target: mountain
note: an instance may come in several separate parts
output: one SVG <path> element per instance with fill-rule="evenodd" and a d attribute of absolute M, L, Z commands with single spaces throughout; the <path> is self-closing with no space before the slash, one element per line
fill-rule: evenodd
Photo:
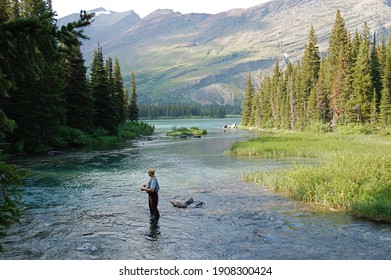
<path fill-rule="evenodd" d="M 240 104 L 244 89 L 245 77 L 250 70 L 257 79 L 257 73 L 268 74 L 278 58 L 284 66 L 284 58 L 295 62 L 301 59 L 311 25 L 314 27 L 318 37 L 320 52 L 327 53 L 328 40 L 338 8 L 341 12 L 348 30 L 352 33 L 357 31 L 362 32 L 365 20 L 377 36 L 387 33 L 391 26 L 391 0 L 273 0 L 248 9 L 235 9 L 216 14 L 183 14 L 169 10 L 158 10 L 141 19 L 134 11 L 118 13 L 101 8 L 94 10 L 96 14 L 94 23 L 84 31 L 91 39 L 83 42 L 82 50 L 88 66 L 92 60 L 93 52 L 99 41 L 105 56 L 118 57 L 120 61 L 122 74 L 128 83 L 131 70 L 135 72 L 139 102 L 158 103 L 171 103 L 195 101 L 204 104 Z M 75 14 L 59 20 L 59 24 L 65 23 L 79 16 Z"/>

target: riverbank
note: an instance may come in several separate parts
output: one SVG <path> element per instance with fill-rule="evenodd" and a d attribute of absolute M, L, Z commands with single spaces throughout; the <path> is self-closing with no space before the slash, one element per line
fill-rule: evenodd
<path fill-rule="evenodd" d="M 277 195 L 265 188 L 241 180 L 241 174 L 252 171 L 290 168 L 292 160 L 271 160 L 227 157 L 222 154 L 236 142 L 242 142 L 254 136 L 252 132 L 239 129 L 221 132 L 223 125 L 227 123 L 240 123 L 240 120 L 209 119 L 205 120 L 154 120 L 155 134 L 152 142 L 147 138 L 137 141 L 124 141 L 103 147 L 75 149 L 60 156 L 38 155 L 17 157 L 14 163 L 29 169 L 29 174 L 20 189 L 23 195 L 23 206 L 20 222 L 3 231 L 0 241 L 5 250 L 0 255 L 1 260 L 111 260 L 124 259 L 139 260 L 148 258 L 152 260 L 189 259 L 244 260 L 248 259 L 265 260 L 385 260 L 391 259 L 390 225 L 373 223 L 353 218 L 341 211 L 321 211 L 316 207 Z M 150 223 L 147 198 L 140 190 L 140 186 L 148 180 L 146 169 L 154 167 L 161 186 L 159 209 L 162 216 L 157 227 Z M 197 126 L 208 131 L 208 135 L 199 139 L 189 139 L 185 141 L 164 135 L 174 126 L 183 127 Z M 186 210 L 174 208 L 169 202 L 177 196 L 185 197 L 204 202 L 203 207 Z"/>
<path fill-rule="evenodd" d="M 134 139 L 138 138 L 142 136 L 150 136 L 152 135 L 154 131 L 154 127 L 146 123 L 146 122 L 139 121 L 137 122 L 128 122 L 124 123 L 119 126 L 117 134 L 115 135 L 104 136 L 99 138 L 98 141 L 104 141 L 105 137 L 107 141 L 121 141 L 125 139 Z"/>
<path fill-rule="evenodd" d="M 389 156 L 391 149 L 391 140 L 386 136 L 355 134 L 346 135 L 335 133 L 325 133 L 283 132 L 275 133 L 265 132 L 261 136 L 242 143 L 235 143 L 225 154 L 235 156 L 243 156 L 271 158 L 296 157 L 300 163 L 300 158 L 314 158 L 319 159 L 319 164 L 309 166 L 298 163 L 293 169 L 265 172 L 254 172 L 243 175 L 246 181 L 257 183 L 296 199 L 322 205 L 326 207 L 349 212 L 353 215 L 375 221 L 391 223 L 391 163 Z"/>

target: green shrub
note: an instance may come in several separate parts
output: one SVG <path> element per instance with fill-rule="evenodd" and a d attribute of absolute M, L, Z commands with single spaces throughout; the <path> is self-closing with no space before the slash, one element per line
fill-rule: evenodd
<path fill-rule="evenodd" d="M 337 127 L 337 131 L 338 133 L 346 135 L 351 134 L 363 134 L 367 135 L 372 134 L 376 132 L 376 130 L 371 124 L 367 123 L 365 124 L 353 124 L 341 125 Z"/>
<path fill-rule="evenodd" d="M 321 133 L 325 133 L 330 132 L 332 131 L 332 127 L 328 124 L 318 121 L 314 121 L 312 122 L 304 128 L 304 132 Z"/>
<path fill-rule="evenodd" d="M 18 221 L 20 217 L 20 211 L 18 207 L 21 196 L 21 194 L 18 188 L 21 184 L 24 178 L 27 176 L 28 172 L 26 169 L 19 169 L 14 165 L 7 164 L 0 161 L 0 229 L 3 227 L 7 227 L 14 223 Z"/>
<path fill-rule="evenodd" d="M 95 129 L 92 133 L 92 137 L 95 138 L 106 136 L 110 135 L 109 134 L 109 132 L 105 129 L 102 128 L 99 128 Z"/>
<path fill-rule="evenodd" d="M 62 127 L 59 131 L 56 136 L 51 139 L 51 145 L 52 145 L 57 148 L 60 148 L 75 147 L 87 145 L 92 143 L 92 139 L 91 136 L 78 129 L 74 128 L 66 127 Z"/>
<path fill-rule="evenodd" d="M 117 135 L 119 139 L 134 139 L 143 135 L 145 136 L 152 135 L 154 131 L 154 128 L 150 125 L 144 122 L 124 122 L 119 128 L 118 134 Z"/>

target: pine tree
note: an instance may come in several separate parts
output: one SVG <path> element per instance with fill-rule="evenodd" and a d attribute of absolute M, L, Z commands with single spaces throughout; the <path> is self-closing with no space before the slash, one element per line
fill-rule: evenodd
<path fill-rule="evenodd" d="M 342 103 L 343 97 L 342 88 L 343 86 L 345 69 L 344 58 L 344 49 L 341 45 L 340 52 L 338 57 L 338 61 L 336 70 L 335 70 L 332 82 L 331 97 L 332 119 L 332 127 L 335 127 L 340 120 L 341 116 L 344 112 L 343 101 Z"/>
<path fill-rule="evenodd" d="M 104 67 L 106 72 L 107 78 L 107 84 L 110 95 L 116 92 L 116 89 L 114 81 L 114 74 L 113 61 L 111 57 L 108 57 L 106 60 L 105 65 Z"/>
<path fill-rule="evenodd" d="M 371 72 L 370 62 L 369 55 L 369 48 L 370 42 L 368 37 L 369 31 L 366 25 L 363 38 L 360 45 L 356 64 L 354 69 L 353 80 L 353 92 L 349 102 L 351 105 L 351 109 L 355 113 L 357 122 L 362 123 L 370 120 L 370 112 L 373 90 Z"/>
<path fill-rule="evenodd" d="M 124 88 L 119 59 L 115 57 L 114 66 L 114 79 L 115 97 L 118 109 L 118 113 L 119 121 L 120 123 L 126 121 L 127 117 L 128 107 L 127 93 L 125 93 Z"/>
<path fill-rule="evenodd" d="M 121 117 L 122 109 L 122 105 L 120 102 L 119 93 L 117 93 L 116 80 L 115 82 L 114 71 L 114 66 L 113 61 L 111 57 L 107 57 L 105 64 L 105 69 L 107 77 L 107 87 L 109 99 L 109 104 L 108 102 L 107 106 L 108 114 L 109 112 L 108 118 L 110 118 L 114 128 L 114 126 L 118 127 L 118 126 L 123 120 Z M 117 128 L 116 128 L 112 131 L 116 131 Z"/>
<path fill-rule="evenodd" d="M 285 72 L 283 74 L 281 78 L 282 89 L 281 102 L 281 107 L 280 111 L 281 117 L 280 127 L 283 129 L 290 129 L 291 126 L 290 121 L 291 121 L 290 116 L 290 110 L 291 102 L 290 89 L 291 89 L 289 81 L 289 71 L 288 73 L 289 68 L 287 68 Z M 289 67 L 289 61 L 287 66 Z"/>
<path fill-rule="evenodd" d="M 23 169 L 17 169 L 15 165 L 6 164 L 3 160 L 2 152 L 0 149 L 0 229 L 7 227 L 14 223 L 18 221 L 20 216 L 20 212 L 18 203 L 20 199 L 20 193 L 18 187 L 22 182 L 22 180 L 27 176 L 27 171 Z M 0 144 L 2 144 L 7 134 L 12 133 L 12 132 L 16 126 L 15 122 L 7 118 L 0 108 Z M 0 244 L 0 253 L 2 249 Z"/>
<path fill-rule="evenodd" d="M 0 24 L 3 24 L 9 20 L 12 14 L 11 3 L 10 5 L 10 0 L 0 0 Z"/>
<path fill-rule="evenodd" d="M 289 127 L 289 98 L 287 95 L 287 91 L 286 84 L 284 78 L 285 76 L 284 71 L 279 71 L 278 73 L 276 72 L 277 76 L 276 85 L 275 100 L 276 118 L 275 123 L 278 128 L 285 129 Z"/>
<path fill-rule="evenodd" d="M 376 98 L 376 91 L 375 88 L 373 94 L 374 98 L 372 98 L 371 111 L 370 119 L 370 123 L 374 126 L 376 126 L 378 122 L 378 106 Z"/>
<path fill-rule="evenodd" d="M 27 24 L 31 27 L 23 33 L 16 30 L 10 30 L 10 34 L 13 34 L 11 51 L 21 55 L 9 58 L 14 68 L 11 75 L 16 86 L 9 91 L 10 97 L 6 102 L 6 112 L 9 117 L 15 120 L 18 126 L 10 140 L 14 143 L 18 142 L 19 149 L 29 151 L 45 151 L 49 145 L 56 144 L 55 140 L 60 128 L 65 122 L 65 106 L 62 88 L 61 70 L 58 66 L 58 62 L 61 58 L 56 39 L 53 35 L 55 28 L 53 24 L 54 14 L 46 5 L 44 1 L 35 1 L 36 3 L 21 8 L 22 17 L 16 20 L 15 24 Z M 27 4 L 27 0 L 21 4 Z"/>
<path fill-rule="evenodd" d="M 131 74 L 131 81 L 130 79 L 131 85 L 131 93 L 129 107 L 129 120 L 132 121 L 137 121 L 139 117 L 139 111 L 137 105 L 136 83 L 135 76 L 134 72 L 133 71 Z"/>
<path fill-rule="evenodd" d="M 330 113 L 330 105 L 328 93 L 329 93 L 327 86 L 328 84 L 325 79 L 326 79 L 327 68 L 328 64 L 323 60 L 320 65 L 319 76 L 317 85 L 316 90 L 317 99 L 316 104 L 317 104 L 314 117 L 316 121 L 320 121 L 321 122 L 326 123 L 330 122 L 331 118 Z"/>
<path fill-rule="evenodd" d="M 295 101 L 296 123 L 296 128 L 303 130 L 308 123 L 307 115 L 308 105 L 308 98 L 307 94 L 308 94 L 304 88 L 305 83 L 303 81 L 304 77 L 305 77 L 302 64 L 300 62 L 296 67 L 295 86 Z"/>
<path fill-rule="evenodd" d="M 378 46 L 379 67 L 379 73 L 382 84 L 382 90 L 383 88 L 383 77 L 385 72 L 385 68 L 387 57 L 387 39 L 385 35 L 383 33 L 382 38 L 379 48 Z"/>
<path fill-rule="evenodd" d="M 344 19 L 341 15 L 340 10 L 337 10 L 334 23 L 329 40 L 328 57 L 328 58 L 330 65 L 334 65 L 336 68 L 341 47 L 343 46 L 346 41 L 346 37 L 347 31 L 345 25 Z"/>
<path fill-rule="evenodd" d="M 349 106 L 349 101 L 353 93 L 353 75 L 356 58 L 353 59 L 352 44 L 350 40 L 350 34 L 348 33 L 343 51 L 341 54 L 341 62 L 343 66 L 342 77 L 342 81 L 340 94 L 338 100 L 340 111 L 340 116 L 338 120 L 339 124 L 345 124 L 353 122 L 353 119 L 350 113 L 352 113 L 348 110 Z"/>
<path fill-rule="evenodd" d="M 309 32 L 308 41 L 304 51 L 304 56 L 302 60 L 303 69 L 304 73 L 304 80 L 305 86 L 304 91 L 310 92 L 312 88 L 314 88 L 316 83 L 318 79 L 320 67 L 320 57 L 318 44 L 318 40 L 313 26 L 312 24 Z"/>
<path fill-rule="evenodd" d="M 282 88 L 282 81 L 281 77 L 282 75 L 280 67 L 278 60 L 276 60 L 276 62 L 275 66 L 273 70 L 273 73 L 271 81 L 270 102 L 272 116 L 272 120 L 275 126 L 279 126 L 279 121 L 280 121 L 279 117 L 280 107 L 280 100 Z"/>
<path fill-rule="evenodd" d="M 254 87 L 252 83 L 252 79 L 251 74 L 249 71 L 247 75 L 247 80 L 245 90 L 245 94 L 242 103 L 242 124 L 243 126 L 247 126 L 251 125 L 251 121 L 252 117 L 251 118 L 252 112 L 252 104 L 254 93 L 255 92 Z"/>
<path fill-rule="evenodd" d="M 260 105 L 261 106 L 262 116 L 260 126 L 264 128 L 265 127 L 272 127 L 273 125 L 272 113 L 271 104 L 271 78 L 269 77 L 265 77 L 261 87 L 260 89 L 262 96 L 262 101 Z"/>
<path fill-rule="evenodd" d="M 296 124 L 296 117 L 295 106 L 296 100 L 294 88 L 295 71 L 293 66 L 291 62 L 288 62 L 288 63 L 285 75 L 285 82 L 284 82 L 289 102 L 289 108 L 286 113 L 289 111 L 289 129 L 294 129 L 294 128 Z"/>
<path fill-rule="evenodd" d="M 263 116 L 262 107 L 263 97 L 262 86 L 262 82 L 263 76 L 262 78 L 262 73 L 259 73 L 258 80 L 259 78 L 259 85 L 257 93 L 255 94 L 254 95 L 252 102 L 252 122 L 256 127 L 260 127 Z"/>
<path fill-rule="evenodd" d="M 67 126 L 79 129 L 85 132 L 89 132 L 93 130 L 94 112 L 94 101 L 89 86 L 87 78 L 87 69 L 85 66 L 85 61 L 81 52 L 80 47 L 75 47 L 73 51 L 66 54 L 65 57 L 63 69 L 64 86 L 64 90 L 66 98 L 67 116 Z"/>
<path fill-rule="evenodd" d="M 94 98 L 94 106 L 95 110 L 94 123 L 96 127 L 105 129 L 109 134 L 115 134 L 117 130 L 118 126 L 112 95 L 111 88 L 109 82 L 107 69 L 104 64 L 103 53 L 102 47 L 99 44 L 97 50 L 95 50 L 91 67 L 90 82 L 91 86 L 92 94 Z"/>
<path fill-rule="evenodd" d="M 357 29 L 354 36 L 354 37 L 352 41 L 351 50 L 351 54 L 352 64 L 355 65 L 357 61 L 358 54 L 361 43 L 361 37 Z"/>
<path fill-rule="evenodd" d="M 0 3 L 0 43 L 1 47 L 0 52 L 0 100 L 8 95 L 7 93 L 14 80 L 14 76 L 9 74 L 13 74 L 12 73 L 10 62 L 10 56 L 12 55 L 11 48 L 11 42 L 7 39 L 12 39 L 7 37 L 7 30 L 2 26 L 10 19 L 10 5 L 8 0 L 1 0 Z"/>
<path fill-rule="evenodd" d="M 370 61 L 371 73 L 372 83 L 374 90 L 374 99 L 373 103 L 377 104 L 376 105 L 376 108 L 378 108 L 378 104 L 380 104 L 382 86 L 380 61 L 378 47 L 377 49 L 376 35 L 374 35 L 373 38 L 372 44 L 370 48 Z"/>
<path fill-rule="evenodd" d="M 384 61 L 384 67 L 383 65 L 384 72 L 382 80 L 383 82 L 383 87 L 381 93 L 380 107 L 380 111 L 379 116 L 380 122 L 384 127 L 390 125 L 391 123 L 391 32 L 389 32 L 388 45 L 388 46 Z"/>
<path fill-rule="evenodd" d="M 304 93 L 302 97 L 303 98 L 308 101 L 308 107 L 306 110 L 307 117 L 310 119 L 314 119 L 315 112 L 317 105 L 316 100 L 317 102 L 316 92 L 315 90 L 319 75 L 320 65 L 320 58 L 319 49 L 317 45 L 317 37 L 313 25 L 311 25 L 307 44 L 305 48 L 304 55 L 302 60 L 303 74 L 302 83 L 303 81 L 303 89 Z"/>
<path fill-rule="evenodd" d="M 332 127 L 336 127 L 341 111 L 341 106 L 339 103 L 341 92 L 341 87 L 343 76 L 343 67 L 341 54 L 344 54 L 344 49 L 346 42 L 347 31 L 345 27 L 345 22 L 341 15 L 340 10 L 337 10 L 335 19 L 331 34 L 329 40 L 329 44 L 327 61 L 328 65 L 326 68 L 328 70 L 327 75 L 325 81 L 329 81 L 329 87 L 331 99 L 330 103 L 332 112 Z"/>

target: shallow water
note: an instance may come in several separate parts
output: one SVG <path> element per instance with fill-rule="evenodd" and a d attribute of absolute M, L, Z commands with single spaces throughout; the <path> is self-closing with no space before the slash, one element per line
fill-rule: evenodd
<path fill-rule="evenodd" d="M 77 150 L 61 155 L 18 158 L 18 163 L 30 169 L 30 174 L 22 189 L 25 206 L 20 224 L 13 225 L 0 240 L 6 251 L 0 254 L 0 259 L 319 259 L 391 259 L 391 226 L 356 219 L 344 213 L 325 211 L 307 204 L 293 201 L 275 194 L 260 186 L 242 182 L 241 175 L 245 172 L 255 170 L 266 170 L 289 167 L 300 159 L 267 160 L 225 157 L 223 153 L 233 142 L 251 138 L 250 132 L 228 129 L 223 134 L 221 125 L 241 120 L 164 120 L 154 121 L 157 132 L 153 140 L 128 141 L 111 147 Z M 146 194 L 138 189 L 149 179 L 145 171 L 150 167 L 154 167 L 161 187 L 159 206 L 161 218 L 157 223 L 150 221 Z M 174 126 L 197 126 L 208 130 L 208 135 L 198 139 L 175 139 L 165 136 L 165 132 Z M 189 197 L 204 203 L 200 208 L 177 209 L 168 202 L 176 196 Z"/>

